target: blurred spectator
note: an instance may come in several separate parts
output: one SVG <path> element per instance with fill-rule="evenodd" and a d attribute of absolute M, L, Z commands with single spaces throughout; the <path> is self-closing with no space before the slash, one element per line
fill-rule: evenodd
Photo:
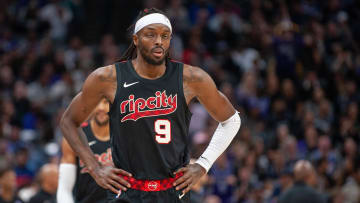
<path fill-rule="evenodd" d="M 296 25 L 292 22 L 288 20 L 282 20 L 275 28 L 275 33 L 278 34 L 274 36 L 273 40 L 274 52 L 276 57 L 277 63 L 276 72 L 280 78 L 295 78 L 295 71 L 297 59 L 299 53 L 303 46 L 303 41 L 300 36 L 295 34 L 296 29 L 297 29 Z"/>
<path fill-rule="evenodd" d="M 221 201 L 225 203 L 230 202 L 232 194 L 233 193 L 236 182 L 236 177 L 233 175 L 234 171 L 233 165 L 224 154 L 218 158 L 211 170 L 210 177 L 214 182 L 213 183 L 213 194 L 215 194 L 221 198 Z"/>
<path fill-rule="evenodd" d="M 41 169 L 38 176 L 39 180 L 40 187 L 40 191 L 36 194 L 30 199 L 29 203 L 55 203 L 56 201 L 55 195 L 56 193 L 58 182 L 57 184 L 58 178 L 58 166 L 55 164 L 45 164 Z"/>
<path fill-rule="evenodd" d="M 174 28 L 176 32 L 183 33 L 190 28 L 190 23 L 189 19 L 188 10 L 181 4 L 183 4 L 181 0 L 171 0 L 170 6 L 166 9 L 166 13 L 171 22 L 172 23 L 177 25 Z"/>
<path fill-rule="evenodd" d="M 17 187 L 20 188 L 24 187 L 25 186 L 30 185 L 34 177 L 34 174 L 28 169 L 27 165 L 29 158 L 29 154 L 28 149 L 22 147 L 22 148 L 17 149 L 15 155 L 15 167 L 16 177 Z"/>
<path fill-rule="evenodd" d="M 69 23 L 73 16 L 70 10 L 63 5 L 61 1 L 57 0 L 52 0 L 51 3 L 42 8 L 40 12 L 40 18 L 45 21 L 47 21 L 50 25 L 51 29 L 50 30 L 50 34 L 51 38 L 60 42 L 65 39 L 67 31 L 67 24 Z"/>
<path fill-rule="evenodd" d="M 14 170 L 7 166 L 7 164 L 2 163 L 1 166 L 2 164 L 0 171 L 0 185 L 1 189 L 0 196 L 0 203 L 24 203 L 17 197 L 16 192 L 16 175 L 14 171 Z"/>
<path fill-rule="evenodd" d="M 346 156 L 344 165 L 343 166 L 344 170 L 344 174 L 343 175 L 347 174 L 347 177 L 343 177 L 344 184 L 343 185 L 341 189 L 341 191 L 344 195 L 344 203 L 359 202 L 360 198 L 360 188 L 357 168 L 359 164 L 358 162 L 358 158 L 353 158 L 350 156 Z"/>
<path fill-rule="evenodd" d="M 293 184 L 293 176 L 292 172 L 288 169 L 285 169 L 281 174 L 279 178 L 279 180 L 274 186 L 273 193 L 271 196 L 271 200 L 276 202 L 280 195 L 281 194 L 288 190 Z"/>
<path fill-rule="evenodd" d="M 332 150 L 330 137 L 326 135 L 322 135 L 324 136 L 319 137 L 318 144 L 318 149 L 312 153 L 311 157 L 309 158 L 313 161 L 316 161 L 322 158 L 324 158 L 328 160 L 328 166 L 327 170 L 331 173 L 333 173 L 339 163 L 338 162 L 338 157 L 337 153 L 333 150 Z"/>
<path fill-rule="evenodd" d="M 318 193 L 312 188 L 316 183 L 316 172 L 309 161 L 300 160 L 295 164 L 294 169 L 294 176 L 295 182 L 293 186 L 282 195 L 281 195 L 279 199 L 279 203 L 293 203 L 299 202 L 326 203 L 325 197 Z"/>

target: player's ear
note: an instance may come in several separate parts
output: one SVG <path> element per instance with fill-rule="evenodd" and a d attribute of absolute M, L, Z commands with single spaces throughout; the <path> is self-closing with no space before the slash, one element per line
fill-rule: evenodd
<path fill-rule="evenodd" d="M 133 42 L 136 47 L 138 44 L 138 40 L 139 38 L 137 34 L 134 34 L 133 37 Z"/>

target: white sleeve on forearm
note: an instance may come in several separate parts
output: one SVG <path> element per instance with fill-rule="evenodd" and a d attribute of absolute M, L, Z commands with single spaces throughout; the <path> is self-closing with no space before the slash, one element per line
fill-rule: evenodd
<path fill-rule="evenodd" d="M 59 181 L 58 185 L 56 198 L 58 203 L 74 203 L 73 193 L 73 189 L 75 184 L 76 174 L 76 165 L 67 163 L 61 163 L 59 169 Z"/>
<path fill-rule="evenodd" d="M 197 163 L 203 167 L 208 171 L 216 160 L 226 149 L 230 144 L 233 139 L 237 133 L 239 129 L 241 124 L 241 120 L 239 115 L 237 111 L 235 114 L 225 121 L 221 122 L 218 126 L 208 146 L 204 152 L 199 158 L 196 162 Z"/>

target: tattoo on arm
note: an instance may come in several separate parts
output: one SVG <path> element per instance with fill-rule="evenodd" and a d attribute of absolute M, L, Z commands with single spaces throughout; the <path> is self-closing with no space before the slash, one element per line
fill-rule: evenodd
<path fill-rule="evenodd" d="M 190 68 L 187 68 L 187 73 L 183 75 L 183 91 L 188 104 L 189 104 L 194 97 L 195 97 L 195 93 L 191 86 L 196 83 L 201 82 L 205 79 L 202 78 L 202 72 L 200 71 L 198 71 L 195 73 L 192 67 L 188 67 Z"/>
<path fill-rule="evenodd" d="M 184 74 L 184 79 L 183 77 L 184 82 L 188 83 L 201 82 L 203 81 L 203 78 L 199 75 L 201 74 L 194 74 L 194 70 L 193 72 L 192 68 L 188 68 L 189 74 L 190 75 Z"/>
<path fill-rule="evenodd" d="M 114 77 L 114 68 L 112 67 L 110 67 L 109 73 L 105 75 L 100 75 L 99 78 L 101 82 L 116 82 L 116 77 Z"/>
<path fill-rule="evenodd" d="M 87 114 L 88 111 L 86 107 L 84 107 L 81 109 L 82 113 Z"/>
<path fill-rule="evenodd" d="M 117 88 L 117 84 L 116 71 L 114 66 L 107 66 L 109 67 L 105 67 L 104 72 L 103 74 L 99 74 L 98 79 L 102 82 L 106 83 L 106 88 L 103 88 L 100 93 L 101 93 L 103 97 L 107 99 L 111 104 L 112 102 L 112 98 L 109 94 L 112 90 L 114 94 L 115 93 Z M 109 70 L 106 70 L 107 69 Z"/>

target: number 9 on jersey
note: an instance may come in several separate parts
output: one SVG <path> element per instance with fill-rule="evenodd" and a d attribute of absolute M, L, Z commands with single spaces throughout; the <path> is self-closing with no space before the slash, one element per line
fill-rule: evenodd
<path fill-rule="evenodd" d="M 160 144 L 167 144 L 171 142 L 171 124 L 169 120 L 165 119 L 159 119 L 154 122 L 154 129 L 156 133 L 155 138 L 156 141 Z"/>

